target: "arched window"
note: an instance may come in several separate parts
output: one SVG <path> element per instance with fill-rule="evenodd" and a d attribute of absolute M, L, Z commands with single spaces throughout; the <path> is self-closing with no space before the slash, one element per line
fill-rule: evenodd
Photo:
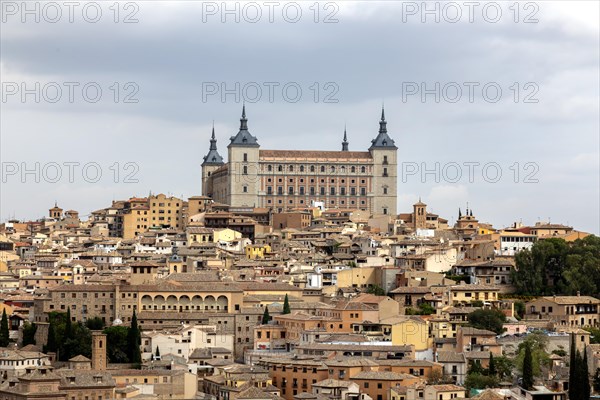
<path fill-rule="evenodd" d="M 310 172 L 315 172 L 315 167 L 316 166 L 312 165 L 310 167 Z"/>
<path fill-rule="evenodd" d="M 331 173 L 334 173 L 335 171 L 335 166 L 331 166 Z"/>
<path fill-rule="evenodd" d="M 289 169 L 289 172 L 293 172 L 294 168 L 293 164 L 292 166 L 291 164 L 288 169 Z"/>
<path fill-rule="evenodd" d="M 278 172 L 282 172 L 283 170 L 283 169 L 282 165 L 278 165 Z"/>
<path fill-rule="evenodd" d="M 300 172 L 304 172 L 304 166 L 300 166 L 299 168 Z"/>
<path fill-rule="evenodd" d="M 351 173 L 355 173 L 356 171 L 356 170 L 355 166 L 352 166 L 351 169 Z"/>
<path fill-rule="evenodd" d="M 323 174 L 325 171 L 325 166 L 321 166 L 320 170 Z"/>
<path fill-rule="evenodd" d="M 366 172 L 366 168 L 367 167 L 363 166 L 361 168 L 361 173 L 365 173 Z"/>
<path fill-rule="evenodd" d="M 272 170 L 272 165 L 268 165 L 267 168 L 268 172 L 271 172 Z"/>

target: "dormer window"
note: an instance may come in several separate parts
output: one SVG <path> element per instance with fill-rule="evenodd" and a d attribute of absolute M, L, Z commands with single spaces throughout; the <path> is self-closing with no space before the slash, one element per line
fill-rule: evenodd
<path fill-rule="evenodd" d="M 247 142 L 247 138 L 245 136 L 243 139 L 242 137 L 242 142 L 245 143 Z"/>
<path fill-rule="evenodd" d="M 387 141 L 385 139 L 382 141 L 382 145 L 385 146 L 387 145 Z"/>

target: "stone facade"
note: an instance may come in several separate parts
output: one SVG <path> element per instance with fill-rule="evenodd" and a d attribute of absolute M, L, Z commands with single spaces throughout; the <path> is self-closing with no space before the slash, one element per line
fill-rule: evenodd
<path fill-rule="evenodd" d="M 202 171 L 203 195 L 208 196 L 218 202 L 237 207 L 265 207 L 281 212 L 289 209 L 309 207 L 313 202 L 322 202 L 326 208 L 362 209 L 374 214 L 395 215 L 397 198 L 397 146 L 387 133 L 387 123 L 382 110 L 379 132 L 367 151 L 349 151 L 346 134 L 340 151 L 262 150 L 255 136 L 249 133 L 244 108 L 242 115 L 239 132 L 229 140 L 227 163 L 217 152 L 214 128 L 209 153 L 203 158 Z"/>

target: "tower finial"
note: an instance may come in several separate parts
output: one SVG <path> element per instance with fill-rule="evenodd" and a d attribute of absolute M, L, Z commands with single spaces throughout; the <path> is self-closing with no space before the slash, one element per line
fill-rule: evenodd
<path fill-rule="evenodd" d="M 242 115 L 240 121 L 240 130 L 247 130 L 247 120 L 246 116 L 245 103 L 243 104 Z"/>
<path fill-rule="evenodd" d="M 385 119 L 385 117 L 384 108 L 382 104 L 382 109 L 380 125 L 379 133 L 387 133 L 387 123 Z"/>
<path fill-rule="evenodd" d="M 342 151 L 348 151 L 348 143 L 347 138 L 346 125 L 345 123 L 344 130 L 344 135 L 342 143 Z"/>
<path fill-rule="evenodd" d="M 216 141 L 217 142 L 215 135 L 214 122 L 213 120 L 213 122 L 212 133 L 210 141 L 210 145 L 209 149 L 212 150 L 216 151 L 217 149 Z"/>

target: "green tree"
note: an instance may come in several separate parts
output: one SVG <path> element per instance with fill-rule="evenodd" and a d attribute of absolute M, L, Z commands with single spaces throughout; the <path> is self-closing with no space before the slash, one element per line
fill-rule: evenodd
<path fill-rule="evenodd" d="M 9 334 L 8 320 L 6 312 L 6 310 L 4 307 L 3 311 L 2 316 L 0 323 L 0 347 L 6 347 L 8 346 L 10 341 Z"/>
<path fill-rule="evenodd" d="M 489 361 L 488 374 L 491 375 L 496 376 L 497 374 L 497 372 L 493 355 L 490 351 L 490 357 Z"/>
<path fill-rule="evenodd" d="M 110 363 L 128 363 L 129 359 L 128 348 L 129 328 L 125 326 L 112 326 L 104 329 L 103 333 L 107 335 L 107 358 Z"/>
<path fill-rule="evenodd" d="M 23 346 L 26 346 L 30 344 L 35 345 L 36 343 L 35 338 L 35 334 L 37 329 L 37 325 L 34 323 L 26 322 L 23 326 Z"/>
<path fill-rule="evenodd" d="M 69 307 L 66 314 L 64 334 L 62 339 L 60 343 L 62 343 L 61 348 L 60 356 L 63 361 L 67 361 L 73 356 L 78 355 L 73 353 L 74 350 L 72 346 L 74 334 L 73 333 L 73 324 L 72 326 L 70 307 Z M 69 345 L 66 344 L 69 343 Z"/>
<path fill-rule="evenodd" d="M 160 359 L 160 351 L 158 345 L 156 348 L 155 357 L 156 359 Z"/>
<path fill-rule="evenodd" d="M 467 374 L 483 374 L 484 370 L 480 363 L 478 362 L 473 361 L 469 363 Z"/>
<path fill-rule="evenodd" d="M 282 314 L 290 314 L 291 312 L 291 311 L 289 303 L 288 294 L 286 294 L 285 297 L 284 301 Z"/>
<path fill-rule="evenodd" d="M 600 392 L 600 368 L 597 368 L 594 375 L 593 382 L 593 387 L 595 392 Z"/>
<path fill-rule="evenodd" d="M 591 390 L 589 377 L 587 353 L 584 349 L 583 355 L 584 354 L 581 360 L 579 365 L 580 369 L 580 378 L 582 390 L 583 398 L 588 399 L 590 398 Z"/>
<path fill-rule="evenodd" d="M 550 360 L 546 350 L 548 343 L 548 337 L 541 333 L 535 332 L 528 335 L 518 346 L 518 353 L 515 359 L 515 363 L 520 373 L 523 374 L 523 369 L 525 350 L 527 346 L 531 349 L 533 364 L 533 372 L 534 376 L 541 376 L 542 371 L 541 367 L 544 365 L 549 366 Z"/>
<path fill-rule="evenodd" d="M 525 313 L 525 303 L 521 301 L 516 301 L 514 304 L 514 309 L 515 317 L 519 320 L 520 320 L 524 317 Z"/>
<path fill-rule="evenodd" d="M 525 346 L 525 350 L 523 363 L 522 380 L 522 387 L 526 389 L 526 390 L 530 390 L 533 386 L 534 382 L 533 365 L 532 350 L 529 344 Z"/>
<path fill-rule="evenodd" d="M 470 304 L 471 307 L 483 307 L 484 303 L 482 300 L 472 300 Z"/>
<path fill-rule="evenodd" d="M 420 303 L 418 309 L 414 309 L 410 307 L 406 308 L 405 310 L 405 314 L 408 315 L 430 315 L 435 313 L 435 308 L 428 303 Z"/>
<path fill-rule="evenodd" d="M 88 329 L 93 330 L 102 330 L 105 328 L 105 324 L 103 320 L 99 317 L 94 317 L 86 320 L 85 324 Z"/>
<path fill-rule="evenodd" d="M 472 389 L 482 389 L 496 387 L 499 382 L 496 376 L 485 375 L 481 373 L 476 372 L 476 373 L 468 373 L 465 379 L 464 385 L 468 393 Z"/>
<path fill-rule="evenodd" d="M 44 347 L 44 351 L 45 353 L 52 352 L 56 353 L 58 349 L 55 328 L 55 324 L 54 324 L 51 319 L 50 322 L 48 326 L 47 341 L 46 345 Z"/>
<path fill-rule="evenodd" d="M 268 324 L 271 318 L 270 317 L 268 309 L 268 306 L 265 306 L 265 309 L 263 314 L 261 323 L 264 324 Z"/>
<path fill-rule="evenodd" d="M 499 357 L 494 357 L 494 368 L 496 369 L 498 378 L 501 380 L 512 378 L 514 366 L 514 362 L 507 357 L 503 356 Z"/>
<path fill-rule="evenodd" d="M 141 332 L 139 326 L 137 322 L 137 317 L 134 309 L 131 324 L 128 333 L 128 341 L 129 357 L 129 361 L 133 363 L 141 363 L 141 352 L 140 348 L 141 342 Z"/>
<path fill-rule="evenodd" d="M 377 285 L 372 285 L 368 287 L 367 292 L 367 293 L 379 296 L 383 296 L 386 294 L 384 289 L 381 286 Z"/>
<path fill-rule="evenodd" d="M 71 335 L 70 339 L 63 335 L 63 340 L 62 351 L 59 358 L 63 361 L 67 361 L 72 357 L 79 355 L 82 355 L 86 357 L 91 357 L 91 332 L 83 323 L 79 322 L 71 325 Z"/>
<path fill-rule="evenodd" d="M 574 334 L 571 334 L 570 341 L 570 352 L 569 375 L 569 385 L 568 389 L 569 399 L 579 399 L 582 394 L 581 388 L 578 381 L 579 376 L 578 372 L 578 351 L 576 350 L 575 339 Z"/>
<path fill-rule="evenodd" d="M 516 268 L 511 272 L 511 279 L 516 289 L 517 294 L 537 296 L 558 293 L 569 295 L 573 295 L 579 292 L 583 295 L 597 296 L 600 291 L 600 246 L 600 238 L 594 235 L 590 235 L 584 238 L 569 243 L 560 238 L 550 238 L 538 241 L 529 249 L 518 252 L 515 257 Z"/>
<path fill-rule="evenodd" d="M 504 329 L 503 325 L 506 321 L 506 317 L 500 310 L 494 309 L 479 309 L 471 312 L 468 316 L 469 325 L 476 328 L 488 330 L 492 331 L 498 334 L 502 333 Z"/>
<path fill-rule="evenodd" d="M 590 344 L 600 344 L 600 329 L 592 327 L 582 328 L 590 333 Z"/>

